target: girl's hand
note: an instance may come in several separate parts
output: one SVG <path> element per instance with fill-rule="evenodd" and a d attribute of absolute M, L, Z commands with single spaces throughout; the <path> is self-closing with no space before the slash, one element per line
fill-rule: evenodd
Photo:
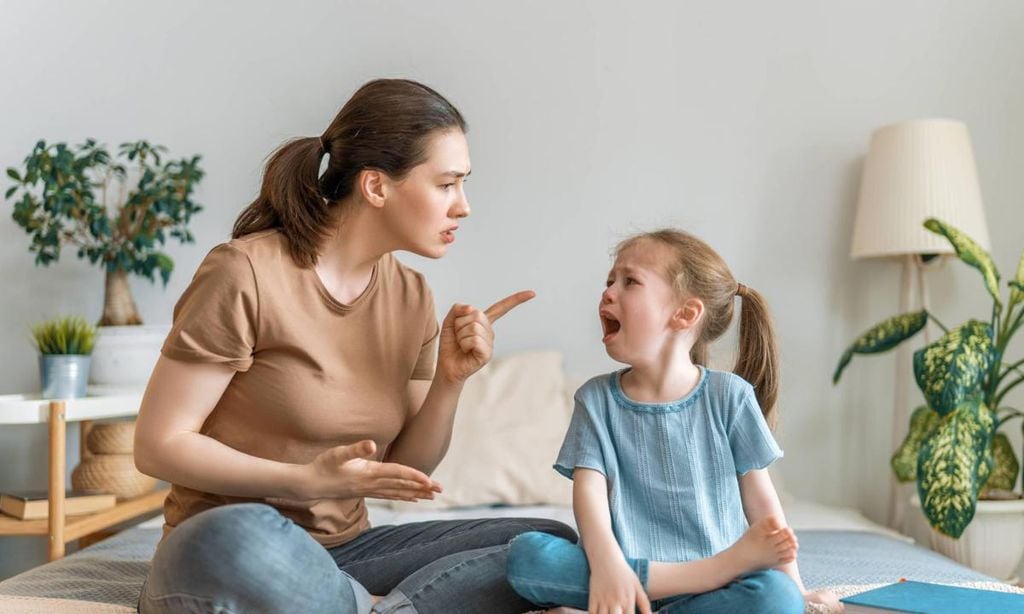
<path fill-rule="evenodd" d="M 376 444 L 369 439 L 350 445 L 337 446 L 324 451 L 308 464 L 299 466 L 299 483 L 296 488 L 301 499 L 336 499 L 362 497 L 410 501 L 434 498 L 434 493 L 441 492 L 441 486 L 419 470 L 400 464 L 369 460 L 376 452 Z"/>
<path fill-rule="evenodd" d="M 483 311 L 469 305 L 455 304 L 445 318 L 440 332 L 438 364 L 438 373 L 453 383 L 461 383 L 487 363 L 492 356 L 494 335 L 492 324 L 510 310 L 535 296 L 534 291 L 520 291 L 499 301 Z"/>
<path fill-rule="evenodd" d="M 844 605 L 835 594 L 827 590 L 820 590 L 818 591 L 809 591 L 804 593 L 805 600 L 811 607 L 814 612 L 818 612 L 832 614 L 839 614 L 845 611 Z"/>
<path fill-rule="evenodd" d="M 606 566 L 592 569 L 589 587 L 588 614 L 632 614 L 638 609 L 641 614 L 651 614 L 650 602 L 640 581 L 633 570 L 622 558 Z"/>

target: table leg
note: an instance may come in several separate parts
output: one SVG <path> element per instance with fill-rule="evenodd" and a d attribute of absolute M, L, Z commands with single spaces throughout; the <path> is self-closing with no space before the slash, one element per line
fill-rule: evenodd
<path fill-rule="evenodd" d="M 48 512 L 49 542 L 48 555 L 50 561 L 64 557 L 65 551 L 64 531 L 65 525 L 66 424 L 65 401 L 51 401 L 49 407 L 49 507 Z"/>

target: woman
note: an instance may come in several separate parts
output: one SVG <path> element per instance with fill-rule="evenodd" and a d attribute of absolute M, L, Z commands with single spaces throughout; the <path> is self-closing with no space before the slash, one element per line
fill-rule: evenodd
<path fill-rule="evenodd" d="M 575 539 L 572 529 L 552 521 L 515 519 L 432 522 L 369 528 L 364 497 L 413 501 L 432 498 L 442 488 L 428 477 L 448 448 L 458 397 L 467 378 L 491 359 L 494 321 L 534 295 L 528 291 L 513 294 L 483 311 L 468 305 L 454 305 L 438 328 L 430 290 L 421 275 L 397 262 L 391 252 L 402 249 L 430 258 L 442 258 L 454 240 L 459 220 L 470 213 L 463 186 L 470 170 L 465 121 L 453 105 L 428 87 L 406 80 L 377 80 L 360 87 L 321 136 L 294 140 L 277 151 L 267 165 L 260 195 L 236 220 L 232 241 L 212 249 L 174 309 L 174 323 L 148 385 L 136 428 L 136 464 L 142 472 L 173 483 L 165 508 L 166 530 L 139 602 L 140 612 L 220 611 L 241 612 L 367 612 L 442 612 L 520 612 L 531 609 L 505 582 L 506 543 L 520 533 L 535 529 Z"/>

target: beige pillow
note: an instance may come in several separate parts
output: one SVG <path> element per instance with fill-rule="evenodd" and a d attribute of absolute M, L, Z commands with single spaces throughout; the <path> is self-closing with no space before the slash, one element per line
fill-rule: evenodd
<path fill-rule="evenodd" d="M 464 388 L 457 411 L 451 444 L 444 459 L 431 476 L 445 489 L 435 500 L 413 503 L 392 501 L 390 507 L 401 510 L 418 510 L 496 504 L 521 505 L 553 504 L 571 506 L 571 482 L 552 469 L 571 417 L 573 390 L 567 390 L 562 368 L 562 355 L 555 351 L 531 351 L 513 354 L 492 361 L 469 379 Z"/>

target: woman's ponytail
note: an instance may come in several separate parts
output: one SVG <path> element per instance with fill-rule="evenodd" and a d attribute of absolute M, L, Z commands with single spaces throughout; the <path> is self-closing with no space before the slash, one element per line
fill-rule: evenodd
<path fill-rule="evenodd" d="M 244 210 L 236 220 L 232 234 L 235 238 L 270 228 L 280 228 L 288 238 L 291 255 L 300 266 L 310 267 L 316 264 L 317 249 L 330 227 L 331 207 L 320 191 L 318 178 L 321 159 L 324 153 L 320 137 L 306 137 L 292 140 L 275 151 L 266 165 L 260 194 L 257 199 Z"/>

